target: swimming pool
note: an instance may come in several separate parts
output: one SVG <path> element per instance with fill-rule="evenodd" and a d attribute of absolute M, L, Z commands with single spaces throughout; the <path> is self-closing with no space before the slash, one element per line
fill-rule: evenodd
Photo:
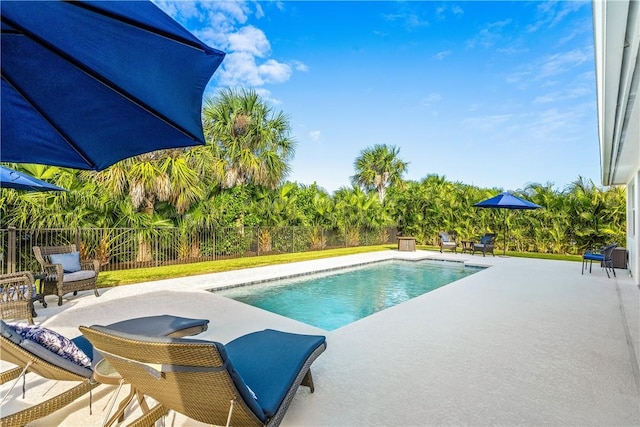
<path fill-rule="evenodd" d="M 469 267 L 457 262 L 425 261 L 409 261 L 393 260 L 315 274 L 216 291 L 220 295 L 330 331 L 428 292 L 482 270 L 480 267 Z"/>

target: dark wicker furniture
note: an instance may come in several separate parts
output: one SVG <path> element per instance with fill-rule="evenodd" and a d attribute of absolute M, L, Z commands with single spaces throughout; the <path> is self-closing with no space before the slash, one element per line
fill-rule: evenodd
<path fill-rule="evenodd" d="M 450 250 L 455 253 L 457 253 L 457 246 L 456 237 L 454 233 L 439 232 L 439 240 L 440 254 L 446 249 Z"/>
<path fill-rule="evenodd" d="M 495 257 L 494 250 L 494 244 L 497 234 L 487 233 L 481 237 L 478 242 L 473 242 L 472 256 L 477 251 L 482 252 L 483 256 L 486 256 L 486 253 L 490 253 Z"/>
<path fill-rule="evenodd" d="M 69 274 L 65 273 L 61 264 L 52 264 L 50 256 L 55 255 L 68 254 L 73 252 L 77 252 L 76 245 L 67 245 L 63 246 L 58 246 L 42 247 L 34 246 L 33 251 L 38 262 L 40 263 L 42 271 L 46 276 L 42 281 L 42 291 L 44 295 L 54 294 L 58 296 L 58 306 L 62 305 L 62 296 L 73 291 L 76 296 L 78 291 L 85 290 L 93 290 L 96 297 L 100 296 L 97 289 L 97 281 L 100 265 L 97 260 L 80 260 L 81 271 Z"/>
<path fill-rule="evenodd" d="M 28 271 L 19 272 L 0 275 L 0 318 L 5 319 L 25 319 L 31 324 L 33 324 L 33 301 L 35 288 L 33 275 Z"/>

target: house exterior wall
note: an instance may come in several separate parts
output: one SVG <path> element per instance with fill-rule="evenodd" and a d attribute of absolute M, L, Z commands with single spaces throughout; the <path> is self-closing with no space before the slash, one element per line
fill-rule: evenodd
<path fill-rule="evenodd" d="M 626 214 L 627 222 L 627 238 L 625 243 L 628 253 L 628 267 L 636 284 L 640 286 L 640 195 L 640 99 L 638 92 L 640 77 L 640 0 L 593 0 L 593 22 L 599 135 L 602 184 L 606 186 L 617 185 L 625 185 L 627 200 Z"/>
<path fill-rule="evenodd" d="M 640 225 L 640 170 L 638 170 L 633 178 L 627 185 L 627 238 L 626 245 L 628 253 L 628 264 L 629 272 L 634 278 L 634 282 L 640 286 L 640 242 L 638 226 Z"/>

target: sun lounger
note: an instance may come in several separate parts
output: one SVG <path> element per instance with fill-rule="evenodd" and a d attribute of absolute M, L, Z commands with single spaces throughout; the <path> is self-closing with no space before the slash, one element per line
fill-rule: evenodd
<path fill-rule="evenodd" d="M 206 424 L 244 426 L 278 426 L 284 416 L 300 384 L 313 388 L 310 366 L 326 347 L 325 336 L 302 335 L 272 330 L 265 330 L 244 335 L 224 345 L 217 342 L 186 339 L 155 338 L 118 332 L 108 327 L 98 326 L 87 327 L 81 326 L 80 330 L 112 366 L 116 369 L 123 379 L 145 395 L 154 398 L 159 404 L 133 423 L 139 426 L 152 424 L 170 409 Z"/>
<path fill-rule="evenodd" d="M 2 384 L 19 378 L 28 372 L 32 372 L 44 378 L 60 381 L 72 381 L 80 383 L 62 393 L 24 410 L 8 415 L 3 412 L 0 422 L 1 427 L 21 426 L 52 413 L 69 404 L 98 385 L 93 379 L 93 367 L 99 357 L 95 357 L 91 344 L 85 337 L 80 336 L 70 340 L 46 328 L 42 331 L 32 331 L 31 339 L 23 337 L 18 331 L 22 325 L 14 327 L 0 320 L 0 358 L 18 366 L 0 374 L 0 380 Z M 115 330 L 139 332 L 144 331 L 149 334 L 160 336 L 185 336 L 199 333 L 207 329 L 208 319 L 192 319 L 166 315 L 130 319 L 109 325 Z M 49 343 L 54 340 L 61 344 L 53 351 Z M 84 357 L 88 357 L 90 365 L 86 367 L 86 361 Z"/>

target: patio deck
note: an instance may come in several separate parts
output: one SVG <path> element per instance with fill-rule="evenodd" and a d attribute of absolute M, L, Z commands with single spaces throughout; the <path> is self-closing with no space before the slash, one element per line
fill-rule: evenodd
<path fill-rule="evenodd" d="M 163 313 L 211 319 L 209 330 L 198 337 L 225 342 L 254 330 L 271 328 L 303 333 L 321 333 L 327 335 L 328 349 L 312 366 L 316 391 L 313 395 L 301 386 L 281 426 L 538 425 L 640 425 L 640 292 L 624 270 L 617 270 L 617 278 L 608 279 L 604 271 L 594 266 L 593 274 L 580 275 L 580 263 L 490 256 L 389 251 L 153 282 L 103 290 L 100 299 L 89 293 L 69 298 L 58 308 L 52 296 L 47 310 L 36 303 L 37 322 L 71 337 L 78 335 L 78 325 L 105 324 L 133 317 Z M 384 259 L 391 257 L 443 259 L 492 267 L 444 287 L 331 332 L 325 331 L 203 291 L 204 289 Z M 31 425 L 38 426 L 75 426 L 102 425 L 106 404 L 115 386 L 101 386 L 94 391 L 93 415 L 89 415 L 87 397 Z M 29 376 L 26 400 L 14 398 L 1 409 L 11 412 L 38 400 L 53 383 Z M 171 425 L 199 425 L 193 421 L 172 413 L 166 421 Z M 61 383 L 54 385 L 54 390 L 69 386 Z M 4 361 L 0 369 L 10 367 Z"/>

